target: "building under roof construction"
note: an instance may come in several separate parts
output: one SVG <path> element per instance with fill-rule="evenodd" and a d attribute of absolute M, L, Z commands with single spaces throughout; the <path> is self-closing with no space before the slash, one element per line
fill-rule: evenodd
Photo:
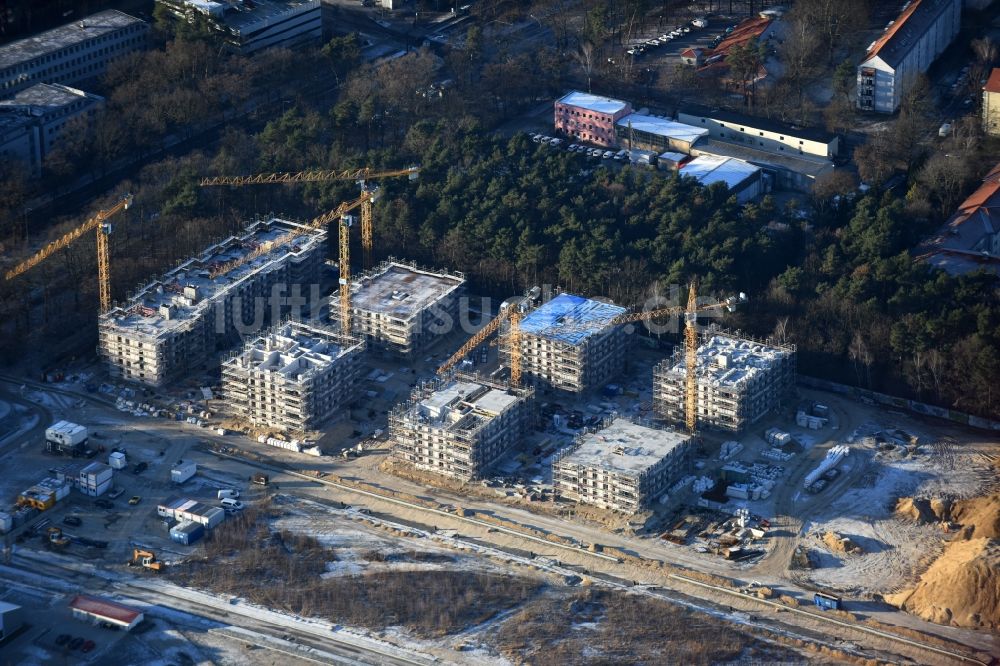
<path fill-rule="evenodd" d="M 352 325 L 354 334 L 363 337 L 372 346 L 398 356 L 408 357 L 419 353 L 443 335 L 451 332 L 458 321 L 459 298 L 464 293 L 465 281 L 463 274 L 421 269 L 414 265 L 391 259 L 374 269 L 353 280 L 351 285 Z M 339 294 L 335 293 L 331 300 L 331 311 L 339 308 Z"/>
<path fill-rule="evenodd" d="M 117 305 L 99 318 L 100 353 L 110 365 L 111 375 L 159 387 L 187 371 L 201 367 L 217 348 L 228 346 L 242 334 L 252 333 L 275 319 L 287 315 L 291 302 L 307 301 L 313 285 L 318 285 L 326 232 L 322 229 L 311 229 L 303 224 L 274 218 L 252 223 L 242 235 L 218 243 L 141 288 L 122 305 Z M 260 251 L 292 232 L 302 232 L 290 242 L 276 244 L 269 251 Z M 304 317 L 306 312 L 292 313 Z"/>
<path fill-rule="evenodd" d="M 626 311 L 623 307 L 574 295 L 563 293 L 550 300 L 525 316 L 519 325 L 522 374 L 526 381 L 570 392 L 578 393 L 606 382 L 624 369 L 627 340 L 623 326 L 608 326 L 606 322 Z M 508 364 L 510 359 L 510 335 L 505 335 L 501 341 L 501 354 Z"/>
<path fill-rule="evenodd" d="M 616 511 L 633 513 L 647 506 L 683 475 L 689 460 L 691 437 L 682 433 L 636 424 L 622 418 L 614 418 L 599 429 L 582 434 L 572 446 L 557 454 L 553 463 L 553 485 L 558 496 Z"/>
<path fill-rule="evenodd" d="M 390 414 L 389 425 L 396 457 L 418 468 L 465 480 L 483 477 L 487 470 L 515 446 L 532 425 L 533 389 L 517 388 L 463 375 L 452 378 L 432 382 L 415 389 L 409 401 L 396 406 Z"/>
<path fill-rule="evenodd" d="M 280 325 L 251 341 L 222 364 L 223 391 L 227 402 L 237 415 L 255 426 L 270 427 L 292 432 L 303 432 L 313 429 L 331 417 L 336 410 L 352 399 L 361 367 L 365 342 L 317 325 L 291 321 Z"/>
<path fill-rule="evenodd" d="M 703 335 L 697 354 L 698 424 L 738 433 L 759 420 L 782 402 L 795 383 L 795 345 L 775 344 L 711 329 Z M 678 423 L 685 422 L 685 381 L 687 376 L 684 350 L 679 345 L 673 355 L 654 368 L 654 411 L 663 418 Z"/>

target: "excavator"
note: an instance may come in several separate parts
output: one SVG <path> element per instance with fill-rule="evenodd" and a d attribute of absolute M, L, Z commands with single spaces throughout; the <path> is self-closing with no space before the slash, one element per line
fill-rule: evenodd
<path fill-rule="evenodd" d="M 165 567 L 164 563 L 157 560 L 154 552 L 140 549 L 134 549 L 132 559 L 125 564 L 131 567 L 138 566 L 151 571 L 158 573 L 163 571 Z"/>
<path fill-rule="evenodd" d="M 59 548 L 64 548 L 69 545 L 70 539 L 63 534 L 61 528 L 53 526 L 48 528 L 47 533 L 48 542 L 52 547 Z"/>

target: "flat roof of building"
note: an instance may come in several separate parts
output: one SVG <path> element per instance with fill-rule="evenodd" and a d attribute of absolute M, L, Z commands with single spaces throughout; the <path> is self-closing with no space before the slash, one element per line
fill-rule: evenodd
<path fill-rule="evenodd" d="M 760 168 L 738 159 L 734 158 L 706 155 L 701 155 L 681 165 L 679 174 L 693 177 L 706 186 L 719 182 L 725 183 L 728 188 L 733 189 L 759 172 Z"/>
<path fill-rule="evenodd" d="M 836 139 L 837 135 L 817 127 L 807 127 L 792 125 L 771 119 L 751 116 L 725 109 L 708 107 L 695 104 L 689 104 L 677 110 L 678 112 L 693 116 L 707 118 L 720 122 L 731 123 L 754 129 L 775 133 L 801 139 L 824 143 L 829 143 Z"/>
<path fill-rule="evenodd" d="M 801 174 L 814 179 L 820 175 L 835 168 L 830 160 L 818 156 L 806 154 L 800 155 L 793 151 L 776 152 L 766 151 L 740 144 L 707 137 L 702 137 L 693 147 L 696 151 L 714 156 L 733 157 L 763 168 L 778 168 L 795 173 Z"/>
<path fill-rule="evenodd" d="M 633 113 L 620 119 L 615 124 L 620 127 L 668 138 L 692 143 L 701 137 L 709 133 L 707 129 L 646 114 Z"/>
<path fill-rule="evenodd" d="M 615 99 L 578 91 L 572 91 L 559 99 L 558 102 L 567 105 L 574 106 L 596 112 L 612 115 L 624 109 L 628 106 L 628 102 Z"/>
<path fill-rule="evenodd" d="M 0 107 L 27 108 L 43 112 L 65 106 L 72 103 L 83 100 L 95 102 L 104 101 L 102 97 L 60 84 L 39 83 L 20 91 L 12 97 L 0 100 Z"/>
<path fill-rule="evenodd" d="M 659 155 L 659 159 L 664 160 L 669 160 L 674 162 L 679 163 L 689 158 L 689 156 L 683 153 L 668 151 Z"/>
<path fill-rule="evenodd" d="M 713 386 L 735 388 L 749 381 L 760 373 L 773 368 L 779 361 L 792 355 L 793 350 L 716 332 L 703 337 L 697 352 L 698 358 L 697 371 L 698 381 L 707 383 Z M 670 374 L 686 376 L 686 366 L 682 354 L 674 357 L 674 364 L 666 371 Z"/>
<path fill-rule="evenodd" d="M 329 368 L 339 359 L 360 348 L 364 343 L 359 340 L 342 336 L 337 332 L 317 324 L 289 321 L 278 326 L 250 342 L 227 362 L 262 373 L 279 375 L 292 381 L 302 381 Z"/>
<path fill-rule="evenodd" d="M 20 609 L 22 607 L 18 605 L 4 601 L 0 601 L 0 613 L 4 613 Z"/>
<path fill-rule="evenodd" d="M 141 288 L 124 306 L 120 306 L 101 316 L 102 323 L 110 323 L 123 332 L 134 331 L 143 335 L 156 335 L 186 326 L 206 309 L 250 278 L 279 262 L 294 256 L 300 256 L 321 245 L 327 234 L 324 229 L 310 229 L 304 224 L 275 218 L 251 224 L 243 235 L 227 239 L 210 247 L 197 257 L 189 259 L 176 268 Z M 278 243 L 268 251 L 227 272 L 211 277 L 210 271 L 214 268 L 250 255 L 259 248 L 286 236 L 291 232 L 306 230 L 290 242 Z M 175 310 L 169 320 L 159 313 L 160 306 L 175 306 Z M 195 287 L 198 296 L 192 303 L 183 293 L 186 287 Z"/>
<path fill-rule="evenodd" d="M 419 424 L 452 432 L 473 433 L 530 395 L 530 389 L 513 389 L 503 385 L 490 383 L 468 376 L 460 375 L 431 385 L 416 388 L 410 402 L 396 406 L 393 411 L 409 424 Z"/>
<path fill-rule="evenodd" d="M 674 431 L 653 428 L 635 424 L 623 418 L 615 418 L 608 426 L 595 432 L 584 434 L 577 439 L 576 448 L 561 458 L 559 462 L 591 468 L 598 468 L 630 476 L 637 476 L 655 465 L 691 439 L 689 435 Z"/>
<path fill-rule="evenodd" d="M 443 272 L 435 272 L 419 269 L 414 266 L 392 261 L 352 282 L 352 308 L 359 310 L 383 314 L 397 319 L 408 319 L 450 295 L 464 284 L 464 277 Z"/>
<path fill-rule="evenodd" d="M 573 345 L 580 344 L 587 338 L 602 331 L 611 319 L 626 312 L 626 308 L 615 305 L 570 294 L 563 293 L 537 308 L 526 316 L 520 323 L 519 330 L 523 333 L 551 339 Z"/>
<path fill-rule="evenodd" d="M 897 66 L 916 43 L 938 19 L 943 12 L 960 0 L 911 0 L 891 25 L 886 28 L 884 32 L 867 50 L 866 59 L 878 57 L 892 67 Z"/>
<path fill-rule="evenodd" d="M 69 604 L 70 608 L 113 622 L 128 626 L 143 616 L 142 611 L 110 600 L 84 595 L 77 595 Z"/>
<path fill-rule="evenodd" d="M 269 25 L 281 19 L 284 15 L 311 9 L 320 10 L 320 0 L 254 0 L 253 5 L 245 4 L 243 9 L 235 12 L 227 11 L 222 20 L 229 27 L 241 33 L 258 29 L 264 25 Z"/>
<path fill-rule="evenodd" d="M 37 58 L 89 39 L 95 38 L 134 24 L 146 24 L 142 20 L 116 10 L 105 10 L 31 37 L 18 40 L 0 48 L 0 68 L 4 68 Z"/>

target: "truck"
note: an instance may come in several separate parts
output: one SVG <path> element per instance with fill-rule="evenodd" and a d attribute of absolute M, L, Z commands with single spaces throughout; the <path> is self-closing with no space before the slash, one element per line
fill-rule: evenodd
<path fill-rule="evenodd" d="M 269 484 L 269 477 L 265 474 L 258 472 L 253 475 L 252 480 L 254 484 L 265 486 Z"/>
<path fill-rule="evenodd" d="M 219 500 L 226 499 L 238 499 L 240 495 L 239 491 L 234 489 L 221 489 L 217 491 L 217 497 Z"/>
<path fill-rule="evenodd" d="M 61 420 L 46 429 L 45 435 L 46 439 L 46 449 L 49 453 L 60 454 L 67 454 L 75 456 L 83 455 L 88 438 L 88 432 L 85 426 Z"/>
<path fill-rule="evenodd" d="M 194 462 L 185 462 L 181 460 L 171 468 L 171 481 L 177 484 L 181 484 L 185 482 L 195 475 L 197 471 L 197 464 Z"/>
<path fill-rule="evenodd" d="M 842 610 L 842 601 L 840 597 L 835 596 L 821 592 L 815 592 L 813 601 L 815 605 L 820 608 L 826 610 Z"/>

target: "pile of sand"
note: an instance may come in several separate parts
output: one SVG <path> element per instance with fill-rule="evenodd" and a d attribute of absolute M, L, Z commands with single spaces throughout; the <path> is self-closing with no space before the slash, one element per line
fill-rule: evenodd
<path fill-rule="evenodd" d="M 832 552 L 837 553 L 858 554 L 862 554 L 862 549 L 847 537 L 840 535 L 833 531 L 827 531 L 823 536 L 823 541 Z"/>
<path fill-rule="evenodd" d="M 886 601 L 929 621 L 963 627 L 1000 629 L 1000 540 L 985 538 L 973 538 L 969 540 L 953 541 L 923 575 L 914 589 L 885 596 Z"/>
<path fill-rule="evenodd" d="M 904 497 L 898 499 L 895 509 L 896 515 L 922 523 L 944 522 L 958 524 L 962 529 L 957 538 L 1000 538 L 1000 493 L 989 496 L 955 501 L 935 498 L 929 499 Z"/>

